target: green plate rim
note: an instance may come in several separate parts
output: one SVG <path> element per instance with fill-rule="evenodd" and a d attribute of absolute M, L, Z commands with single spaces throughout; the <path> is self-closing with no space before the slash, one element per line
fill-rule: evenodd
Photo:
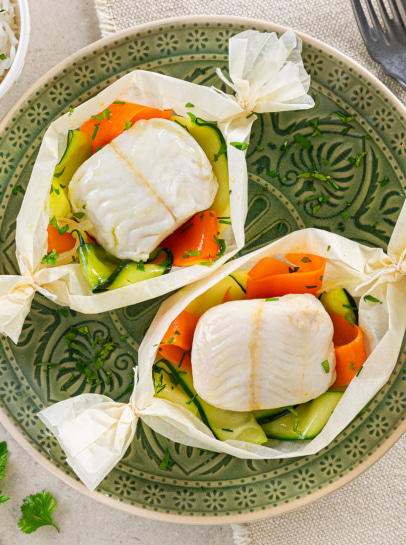
<path fill-rule="evenodd" d="M 369 457 L 354 469 L 332 483 L 309 495 L 280 506 L 254 512 L 235 515 L 201 517 L 197 518 L 145 510 L 109 497 L 99 492 L 90 492 L 82 483 L 67 475 L 48 460 L 46 456 L 39 453 L 25 435 L 13 423 L 13 418 L 0 408 L 0 422 L 21 447 L 36 461 L 66 484 L 81 493 L 102 503 L 130 514 L 153 520 L 192 525 L 219 525 L 251 522 L 283 514 L 305 506 L 330 494 L 353 480 L 369 468 L 385 454 L 400 438 L 406 431 L 406 419 L 394 430 L 390 430 L 386 439 Z M 220 23 L 236 25 L 251 25 L 269 31 L 281 33 L 291 30 L 304 41 L 323 50 L 346 63 L 376 86 L 388 100 L 406 115 L 406 108 L 394 94 L 376 77 L 358 63 L 333 47 L 309 35 L 284 26 L 252 18 L 225 16 L 200 15 L 168 18 L 134 26 L 94 42 L 77 51 L 56 65 L 37 80 L 18 100 L 8 112 L 0 123 L 0 135 L 20 108 L 42 85 L 54 75 L 96 47 L 108 46 L 116 41 L 139 32 L 154 29 L 159 26 L 186 23 Z"/>

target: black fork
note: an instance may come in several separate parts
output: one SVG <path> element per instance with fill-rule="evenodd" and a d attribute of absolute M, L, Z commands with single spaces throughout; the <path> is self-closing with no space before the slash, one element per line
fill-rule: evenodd
<path fill-rule="evenodd" d="M 385 72 L 392 77 L 398 80 L 402 88 L 406 90 L 406 0 L 387 0 L 391 11 L 391 15 L 385 6 L 383 0 L 375 0 L 378 7 L 381 20 L 379 19 L 377 11 L 371 0 L 364 0 L 365 10 L 360 0 L 351 0 L 355 16 L 362 36 L 369 53 L 373 59 L 381 64 Z M 367 13 L 371 21 L 368 23 Z"/>

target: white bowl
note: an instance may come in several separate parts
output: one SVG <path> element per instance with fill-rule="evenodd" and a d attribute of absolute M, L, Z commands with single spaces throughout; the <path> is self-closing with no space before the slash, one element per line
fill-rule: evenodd
<path fill-rule="evenodd" d="M 17 13 L 20 31 L 19 34 L 19 41 L 17 47 L 16 54 L 13 63 L 0 84 L 0 100 L 17 80 L 21 73 L 24 63 L 28 47 L 30 31 L 30 18 L 28 4 L 28 0 L 17 0 L 18 8 L 18 13 Z"/>

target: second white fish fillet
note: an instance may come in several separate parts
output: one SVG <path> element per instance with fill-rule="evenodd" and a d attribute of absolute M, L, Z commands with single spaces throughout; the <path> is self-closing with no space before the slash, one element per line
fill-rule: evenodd
<path fill-rule="evenodd" d="M 306 402 L 317 397 L 326 391 L 335 380 L 335 356 L 333 342 L 334 329 L 331 319 L 318 299 L 310 294 L 282 296 L 276 301 L 255 300 L 233 301 L 211 308 L 199 320 L 194 336 L 192 352 L 192 366 L 194 387 L 201 398 L 216 407 L 236 411 L 245 411 L 283 407 Z"/>

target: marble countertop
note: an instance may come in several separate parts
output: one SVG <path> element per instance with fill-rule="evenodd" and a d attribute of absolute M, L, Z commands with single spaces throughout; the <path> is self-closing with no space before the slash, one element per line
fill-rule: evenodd
<path fill-rule="evenodd" d="M 33 545 L 46 545 L 50 544 L 71 545 L 143 544 L 183 545 L 194 543 L 216 545 L 233 545 L 232 532 L 229 526 L 206 527 L 202 526 L 187 526 L 150 521 L 114 510 L 71 489 L 33 460 L 6 431 L 0 423 L 0 441 L 7 441 L 9 455 L 5 476 L 1 481 L 0 491 L 12 498 L 0 507 L 0 545 L 18 545 L 26 543 Z M 37 79 L 69 55 L 100 38 L 97 18 L 92 0 L 30 0 L 29 4 L 31 16 L 31 35 L 29 48 L 23 72 L 17 83 L 0 102 L 0 120 L 4 117 L 12 106 Z M 16 525 L 21 515 L 20 508 L 22 501 L 27 495 L 39 492 L 45 488 L 58 500 L 53 519 L 60 529 L 60 535 L 51 527 L 42 528 L 32 535 L 23 535 Z"/>

